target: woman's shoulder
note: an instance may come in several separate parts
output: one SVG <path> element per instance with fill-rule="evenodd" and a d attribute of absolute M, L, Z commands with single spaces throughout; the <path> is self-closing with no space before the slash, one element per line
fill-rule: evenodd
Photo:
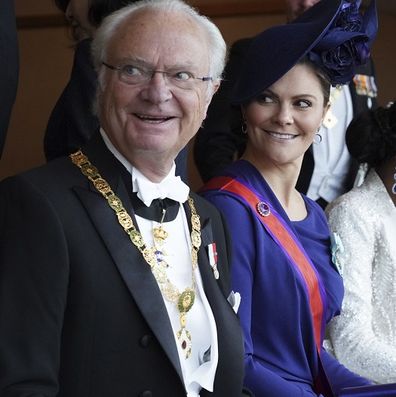
<path fill-rule="evenodd" d="M 326 210 L 326 214 L 329 219 L 338 216 L 346 217 L 357 216 L 367 218 L 371 216 L 377 216 L 379 208 L 386 204 L 389 199 L 388 195 L 378 175 L 373 170 L 367 177 L 362 185 L 353 189 L 337 198 L 327 206 Z"/>
<path fill-rule="evenodd" d="M 234 180 L 239 185 L 244 185 L 248 187 L 254 187 L 254 189 L 259 188 L 263 178 L 258 173 L 255 167 L 248 162 L 243 160 L 237 160 L 223 169 L 221 172 L 211 179 L 198 190 L 198 193 L 211 201 L 214 198 L 224 198 L 226 197 L 234 199 L 230 202 L 240 201 L 237 194 L 228 188 L 230 180 Z"/>
<path fill-rule="evenodd" d="M 227 216 L 240 216 L 241 212 L 246 212 L 248 210 L 248 206 L 241 197 L 235 194 L 224 189 L 206 189 L 204 188 L 197 193 L 202 197 L 202 199 L 208 202 L 219 210 L 224 214 L 227 214 Z"/>
<path fill-rule="evenodd" d="M 229 221 L 240 223 L 250 222 L 257 217 L 255 215 L 255 210 L 251 205 L 244 192 L 249 191 L 259 196 L 264 188 L 263 183 L 263 179 L 256 169 L 249 163 L 242 160 L 238 160 L 223 170 L 223 174 L 218 176 L 218 179 L 213 178 L 197 192 L 221 211 Z M 230 182 L 231 180 L 236 182 L 235 186 Z M 233 188 L 229 188 L 232 184 Z"/>
<path fill-rule="evenodd" d="M 303 194 L 301 194 L 304 200 L 308 214 L 307 215 L 303 222 L 309 224 L 313 222 L 314 224 L 318 222 L 325 223 L 327 226 L 327 219 L 324 211 L 322 207 L 314 200 Z"/>

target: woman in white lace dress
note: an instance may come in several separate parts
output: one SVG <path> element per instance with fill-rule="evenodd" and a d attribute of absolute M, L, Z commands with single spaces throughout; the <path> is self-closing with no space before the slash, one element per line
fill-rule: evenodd
<path fill-rule="evenodd" d="M 333 202 L 326 210 L 334 239 L 333 253 L 344 279 L 345 293 L 341 314 L 330 323 L 329 333 L 336 357 L 351 370 L 378 383 L 396 382 L 396 198 L 396 104 L 391 104 L 386 108 L 380 108 L 366 112 L 352 122 L 347 131 L 346 139 L 348 148 L 353 156 L 362 163 L 367 163 L 369 167 L 368 175 L 360 187 L 356 187 Z"/>

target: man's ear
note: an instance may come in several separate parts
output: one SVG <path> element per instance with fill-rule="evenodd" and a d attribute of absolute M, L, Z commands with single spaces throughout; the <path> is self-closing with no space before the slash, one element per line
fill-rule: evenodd
<path fill-rule="evenodd" d="M 219 88 L 221 83 L 221 80 L 217 80 L 216 82 L 212 83 L 210 94 L 208 89 L 207 94 L 206 101 L 205 118 L 206 116 L 207 110 L 211 102 L 213 97 Z"/>
<path fill-rule="evenodd" d="M 219 88 L 221 84 L 221 80 L 219 80 L 215 83 L 213 83 L 213 96 L 216 93 Z"/>
<path fill-rule="evenodd" d="M 221 82 L 220 78 L 219 80 L 216 81 L 211 83 L 210 92 L 208 88 L 207 94 L 207 98 L 208 106 L 212 100 L 213 97 L 216 93 L 220 86 Z"/>

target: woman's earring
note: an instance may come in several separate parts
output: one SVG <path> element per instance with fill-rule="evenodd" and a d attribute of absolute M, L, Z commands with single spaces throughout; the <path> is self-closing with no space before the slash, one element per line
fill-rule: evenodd
<path fill-rule="evenodd" d="M 392 192 L 395 196 L 396 194 L 396 166 L 395 168 L 395 172 L 393 176 L 394 180 L 394 182 L 392 188 Z"/>
<path fill-rule="evenodd" d="M 321 143 L 322 141 L 322 137 L 320 133 L 319 132 L 321 128 L 321 126 L 319 126 L 316 133 L 315 132 L 315 137 L 313 142 L 317 144 Z"/>
<path fill-rule="evenodd" d="M 242 132 L 243 134 L 247 134 L 247 125 L 245 121 L 243 121 L 241 127 Z"/>

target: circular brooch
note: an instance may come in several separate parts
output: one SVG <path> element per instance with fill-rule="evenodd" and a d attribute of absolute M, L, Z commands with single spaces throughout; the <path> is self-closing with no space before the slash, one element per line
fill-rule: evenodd
<path fill-rule="evenodd" d="M 262 202 L 257 203 L 256 208 L 258 212 L 261 216 L 269 216 L 271 212 L 270 209 L 269 205 L 267 203 L 260 201 Z"/>

